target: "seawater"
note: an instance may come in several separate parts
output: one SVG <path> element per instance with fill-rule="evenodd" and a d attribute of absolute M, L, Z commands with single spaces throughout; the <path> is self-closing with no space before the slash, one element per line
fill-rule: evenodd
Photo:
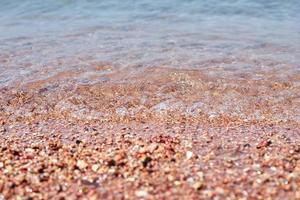
<path fill-rule="evenodd" d="M 81 69 L 93 62 L 102 62 L 114 66 L 116 70 L 124 68 L 129 70 L 144 69 L 155 66 L 163 66 L 172 68 L 193 69 L 206 69 L 222 68 L 226 77 L 226 71 L 235 72 L 255 72 L 255 70 L 265 68 L 269 70 L 284 68 L 287 74 L 299 73 L 300 63 L 300 0 L 283 1 L 279 0 L 181 0 L 124 0 L 120 1 L 114 0 L 42 0 L 0 0 L 0 85 L 8 85 L 19 81 L 26 82 L 44 78 L 61 71 Z"/>

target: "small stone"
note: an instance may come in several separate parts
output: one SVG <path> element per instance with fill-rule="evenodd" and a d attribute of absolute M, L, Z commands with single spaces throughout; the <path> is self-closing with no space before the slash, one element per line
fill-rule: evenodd
<path fill-rule="evenodd" d="M 109 160 L 107 164 L 108 167 L 111 167 L 116 166 L 116 161 L 112 159 L 113 160 Z"/>
<path fill-rule="evenodd" d="M 169 181 L 174 181 L 175 179 L 175 177 L 171 175 L 169 175 L 167 176 Z"/>
<path fill-rule="evenodd" d="M 135 178 L 134 177 L 131 177 L 127 178 L 127 181 L 130 182 L 134 182 L 135 180 Z"/>
<path fill-rule="evenodd" d="M 189 177 L 188 179 L 187 177 L 187 183 L 191 185 L 195 182 L 194 181 L 193 177 Z"/>
<path fill-rule="evenodd" d="M 78 160 L 76 164 L 76 166 L 80 169 L 84 169 L 89 165 L 83 160 Z"/>
<path fill-rule="evenodd" d="M 215 190 L 218 194 L 224 194 L 225 193 L 224 189 L 220 187 L 216 187 Z"/>
<path fill-rule="evenodd" d="M 257 146 L 257 149 L 259 149 L 270 146 L 272 143 L 272 141 L 270 140 L 265 140 L 261 141 Z"/>
<path fill-rule="evenodd" d="M 24 174 L 19 175 L 15 176 L 15 178 L 14 178 L 17 184 L 21 184 L 22 182 L 26 180 L 26 178 Z"/>
<path fill-rule="evenodd" d="M 194 154 L 192 153 L 194 152 L 188 151 L 186 153 L 186 157 L 188 160 L 192 158 Z"/>
<path fill-rule="evenodd" d="M 204 173 L 202 171 L 200 171 L 198 172 L 197 173 L 198 176 L 202 181 L 204 177 Z"/>
<path fill-rule="evenodd" d="M 6 129 L 4 127 L 0 127 L 0 132 L 2 133 L 6 132 Z"/>
<path fill-rule="evenodd" d="M 158 148 L 158 145 L 154 143 L 153 143 L 149 145 L 148 150 L 151 154 L 152 153 Z"/>
<path fill-rule="evenodd" d="M 242 146 L 245 148 L 250 148 L 252 146 L 248 143 L 247 143 Z"/>
<path fill-rule="evenodd" d="M 137 190 L 135 193 L 136 196 L 139 197 L 144 197 L 148 196 L 148 192 L 145 190 Z"/>
<path fill-rule="evenodd" d="M 93 166 L 92 164 L 92 171 L 97 172 L 100 166 L 98 164 L 94 164 Z"/>
<path fill-rule="evenodd" d="M 55 159 L 51 159 L 50 162 L 51 163 L 55 165 L 59 162 L 58 160 L 54 158 Z"/>
<path fill-rule="evenodd" d="M 183 146 L 187 148 L 192 148 L 193 146 L 193 142 L 189 140 L 186 140 L 182 141 Z"/>
<path fill-rule="evenodd" d="M 126 155 L 126 153 L 124 152 L 120 152 L 114 156 L 114 160 L 117 162 L 119 162 L 124 159 L 125 159 Z"/>
<path fill-rule="evenodd" d="M 8 165 L 10 166 L 7 166 L 3 172 L 5 173 L 3 174 L 8 174 L 12 173 L 13 169 L 12 166 Z"/>
<path fill-rule="evenodd" d="M 180 186 L 181 184 L 181 182 L 179 181 L 174 181 L 174 183 L 176 186 Z"/>
<path fill-rule="evenodd" d="M 114 168 L 112 168 L 108 170 L 108 173 L 113 174 L 117 173 L 116 172 L 116 169 Z"/>
<path fill-rule="evenodd" d="M 202 181 L 198 181 L 196 182 L 191 186 L 196 190 L 200 190 L 203 186 L 203 182 Z"/>
<path fill-rule="evenodd" d="M 34 149 L 30 148 L 26 148 L 25 151 L 27 153 L 34 153 L 36 151 Z"/>
<path fill-rule="evenodd" d="M 83 142 L 77 139 L 75 142 L 78 146 L 81 142 L 82 143 Z"/>
<path fill-rule="evenodd" d="M 143 165 L 143 167 L 147 167 L 148 165 L 152 160 L 152 158 L 147 156 L 147 158 L 146 156 L 142 163 Z"/>

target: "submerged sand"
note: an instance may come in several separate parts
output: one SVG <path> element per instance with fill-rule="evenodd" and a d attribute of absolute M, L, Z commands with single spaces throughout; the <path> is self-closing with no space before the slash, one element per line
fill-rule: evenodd
<path fill-rule="evenodd" d="M 133 70 L 122 69 L 118 70 L 106 65 L 93 65 L 89 70 L 65 71 L 43 79 L 20 83 L 0 88 L 0 199 L 125 199 L 300 199 L 300 73 L 283 73 L 279 70 L 258 70 L 252 73 L 242 71 L 238 74 L 209 69 L 203 70 L 170 69 L 165 67 L 137 68 Z"/>

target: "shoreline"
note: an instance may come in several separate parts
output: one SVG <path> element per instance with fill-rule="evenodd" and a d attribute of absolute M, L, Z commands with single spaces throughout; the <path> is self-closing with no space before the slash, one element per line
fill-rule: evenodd
<path fill-rule="evenodd" d="M 226 77 L 213 77 L 202 71 L 158 68 L 153 68 L 134 72 L 125 70 L 95 77 L 96 83 L 78 83 L 76 79 L 87 72 L 58 74 L 43 80 L 24 84 L 20 86 L 1 88 L 0 103 L 0 198 L 26 199 L 30 197 L 34 199 L 60 198 L 73 199 L 243 199 L 296 199 L 300 198 L 300 145 L 299 101 L 297 96 L 300 92 L 297 74 L 284 80 L 277 78 L 275 73 L 258 80 L 249 75 Z M 106 66 L 98 66 L 96 71 L 110 68 Z"/>

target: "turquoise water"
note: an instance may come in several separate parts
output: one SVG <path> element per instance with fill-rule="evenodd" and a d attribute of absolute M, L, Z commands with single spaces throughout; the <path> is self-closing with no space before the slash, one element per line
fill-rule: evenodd
<path fill-rule="evenodd" d="M 294 0 L 286 1 L 272 0 L 204 0 L 200 1 L 192 0 L 141 0 L 137 1 L 129 0 L 120 1 L 112 0 L 103 1 L 89 0 L 46 0 L 42 1 L 34 0 L 0 0 L 0 85 L 9 85 L 17 80 L 30 81 L 41 78 L 60 71 L 83 68 L 93 62 L 109 63 L 115 67 L 132 69 L 156 66 L 164 66 L 178 68 L 189 68 L 198 69 L 220 67 L 233 71 L 249 71 L 264 67 L 271 69 L 287 67 L 287 73 L 299 73 L 300 63 L 300 0 Z"/>

